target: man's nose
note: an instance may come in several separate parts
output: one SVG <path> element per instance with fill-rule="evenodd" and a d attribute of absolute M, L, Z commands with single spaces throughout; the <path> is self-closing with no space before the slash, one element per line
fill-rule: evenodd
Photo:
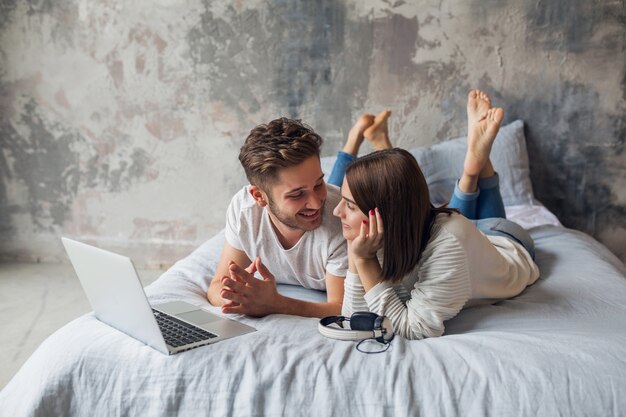
<path fill-rule="evenodd" d="M 313 193 L 312 192 L 307 200 L 305 207 L 308 209 L 311 209 L 316 210 L 322 207 L 322 200 L 317 194 Z"/>

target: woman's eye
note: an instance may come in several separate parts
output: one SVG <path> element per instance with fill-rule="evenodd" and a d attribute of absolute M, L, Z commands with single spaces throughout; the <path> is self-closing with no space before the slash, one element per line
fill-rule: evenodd
<path fill-rule="evenodd" d="M 353 210 L 354 209 L 351 203 L 347 202 L 346 203 L 346 207 L 351 210 Z"/>

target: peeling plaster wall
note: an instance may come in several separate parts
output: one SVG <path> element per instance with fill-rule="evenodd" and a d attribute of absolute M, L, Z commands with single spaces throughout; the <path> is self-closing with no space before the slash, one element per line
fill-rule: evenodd
<path fill-rule="evenodd" d="M 32 0 L 0 3 L 0 258 L 30 260 L 65 260 L 58 237 L 63 234 L 129 254 L 142 266 L 168 266 L 220 230 L 230 197 L 246 182 L 236 154 L 251 127 L 281 115 L 302 118 L 325 137 L 324 155 L 334 154 L 359 113 L 393 109 L 391 129 L 395 144 L 404 147 L 428 145 L 465 132 L 465 93 L 474 86 L 486 89 L 507 112 L 507 121 L 525 119 L 535 196 L 557 214 L 565 225 L 591 233 L 626 262 L 626 155 L 623 150 L 626 127 L 626 2 L 573 0 L 532 1 L 313 1 L 279 0 L 236 2 L 190 1 L 185 4 L 165 0 L 129 2 Z"/>

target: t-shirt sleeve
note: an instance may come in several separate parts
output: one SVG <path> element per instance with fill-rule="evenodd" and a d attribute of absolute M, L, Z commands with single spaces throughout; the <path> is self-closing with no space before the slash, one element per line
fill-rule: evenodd
<path fill-rule="evenodd" d="M 433 247 L 427 248 L 423 254 L 423 261 L 420 265 L 419 270 L 420 279 L 416 282 L 411 292 L 411 297 L 407 302 L 403 303 L 390 283 L 386 282 L 379 283 L 367 292 L 364 297 L 371 311 L 388 317 L 394 325 L 395 333 L 409 339 L 421 339 L 427 337 L 441 336 L 444 332 L 444 322 L 458 314 L 471 296 L 471 290 L 465 252 L 453 236 L 449 235 L 442 241 L 436 242 Z"/>
<path fill-rule="evenodd" d="M 329 256 L 326 266 L 325 265 L 326 272 L 339 277 L 345 277 L 348 269 L 348 260 L 347 245 L 342 235 L 341 234 L 336 238 L 330 241 Z"/>
<path fill-rule="evenodd" d="M 225 238 L 229 245 L 238 250 L 243 251 L 243 247 L 241 242 L 240 235 L 241 218 L 240 217 L 242 202 L 242 191 L 240 191 L 232 198 L 227 210 L 225 230 Z"/>

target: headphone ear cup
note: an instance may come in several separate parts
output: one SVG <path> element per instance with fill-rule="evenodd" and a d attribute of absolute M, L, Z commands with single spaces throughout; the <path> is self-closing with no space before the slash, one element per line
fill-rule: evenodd
<path fill-rule="evenodd" d="M 382 329 L 383 324 L 385 317 L 383 316 L 377 316 L 374 323 L 374 329 Z"/>
<path fill-rule="evenodd" d="M 382 316 L 369 312 L 357 312 L 352 315 L 350 319 L 350 330 L 343 328 L 334 328 L 329 325 L 334 324 L 340 324 L 348 320 L 345 316 L 329 316 L 321 319 L 318 325 L 318 329 L 321 334 L 332 339 L 360 341 L 366 339 L 374 339 L 381 343 L 388 343 L 393 339 L 394 335 L 393 325 L 387 317 Z"/>
<path fill-rule="evenodd" d="M 375 339 L 377 341 L 381 343 L 384 343 L 385 331 L 383 330 L 384 320 L 387 318 L 383 316 L 377 316 L 373 324 L 373 329 L 374 331 L 378 331 L 380 332 L 380 336 Z"/>
<path fill-rule="evenodd" d="M 376 314 L 371 312 L 354 312 L 350 318 L 350 328 L 353 330 L 358 330 L 371 331 L 376 329 L 376 321 L 381 317 Z"/>
<path fill-rule="evenodd" d="M 388 318 L 384 316 L 380 316 L 382 320 L 381 327 L 383 331 L 383 333 L 379 341 L 381 342 L 388 343 L 392 341 L 395 335 L 393 325 L 389 318 Z"/>

